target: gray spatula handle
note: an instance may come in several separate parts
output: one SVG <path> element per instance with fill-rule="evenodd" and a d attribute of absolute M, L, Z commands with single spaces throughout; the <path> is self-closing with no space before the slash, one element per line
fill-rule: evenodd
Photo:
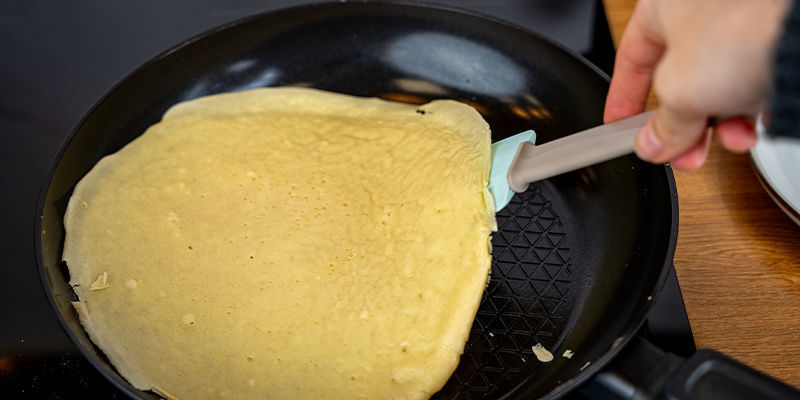
<path fill-rule="evenodd" d="M 534 145 L 530 142 L 526 142 L 520 145 L 508 171 L 507 179 L 510 188 L 516 192 L 524 192 L 530 183 L 543 179 L 612 159 L 620 156 L 632 153 L 634 149 L 634 138 L 640 129 L 656 111 L 650 111 L 617 121 L 589 129 L 540 145 Z"/>

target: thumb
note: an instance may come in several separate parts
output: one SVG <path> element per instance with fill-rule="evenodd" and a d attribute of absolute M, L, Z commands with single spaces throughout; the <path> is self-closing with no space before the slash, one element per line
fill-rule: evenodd
<path fill-rule="evenodd" d="M 676 158 L 688 152 L 696 145 L 705 139 L 708 116 L 694 112 L 681 110 L 662 105 L 656 113 L 640 131 L 637 135 L 635 142 L 636 155 L 643 160 L 655 163 L 663 163 Z"/>

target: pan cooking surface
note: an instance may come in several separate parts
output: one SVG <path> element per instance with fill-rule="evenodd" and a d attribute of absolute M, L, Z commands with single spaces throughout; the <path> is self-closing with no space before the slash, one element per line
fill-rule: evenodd
<path fill-rule="evenodd" d="M 530 348 L 539 342 L 559 358 L 565 349 L 554 349 L 561 341 L 561 334 L 568 329 L 570 312 L 579 299 L 572 287 L 584 284 L 585 278 L 575 268 L 570 254 L 569 215 L 558 200 L 558 195 L 542 183 L 533 185 L 527 192 L 515 196 L 507 207 L 497 213 L 498 231 L 492 237 L 493 256 L 490 282 L 485 291 L 464 353 L 456 371 L 435 398 L 444 399 L 459 399 L 482 398 L 486 395 L 505 392 L 504 388 L 528 374 L 536 374 L 542 363 L 536 359 Z"/>

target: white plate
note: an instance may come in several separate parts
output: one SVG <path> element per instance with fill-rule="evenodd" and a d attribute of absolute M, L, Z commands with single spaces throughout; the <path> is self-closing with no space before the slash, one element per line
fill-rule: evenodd
<path fill-rule="evenodd" d="M 800 225 L 800 139 L 772 138 L 763 133 L 763 124 L 758 124 L 759 141 L 755 148 L 751 150 L 751 157 L 757 170 L 759 179 L 770 196 L 785 213 L 795 222 Z"/>

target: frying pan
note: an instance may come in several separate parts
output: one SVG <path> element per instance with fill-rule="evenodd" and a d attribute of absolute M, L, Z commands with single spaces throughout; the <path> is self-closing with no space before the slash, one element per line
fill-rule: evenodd
<path fill-rule="evenodd" d="M 60 260 L 64 234 L 62 221 L 71 190 L 101 157 L 115 152 L 159 119 L 171 104 L 205 95 L 266 86 L 305 86 L 361 96 L 374 96 L 419 104 L 438 98 L 458 99 L 476 107 L 491 125 L 493 141 L 533 128 L 542 143 L 600 123 L 609 78 L 579 56 L 535 34 L 495 19 L 444 7 L 370 2 L 320 4 L 281 10 L 237 21 L 186 41 L 151 60 L 117 84 L 85 115 L 60 150 L 43 188 L 37 216 L 36 255 L 46 292 L 69 336 L 94 366 L 131 397 L 146 399 L 157 398 L 154 394 L 137 390 L 124 380 L 86 336 L 70 303 L 74 299 L 65 265 Z M 630 341 L 646 316 L 652 300 L 658 296 L 672 258 L 677 232 L 677 196 L 670 168 L 652 165 L 627 156 L 534 184 L 497 215 L 499 230 L 493 237 L 492 273 L 460 364 L 437 398 L 552 398 L 562 396 L 596 374 Z M 530 348 L 539 342 L 557 356 L 549 363 L 538 362 Z M 575 354 L 570 358 L 561 355 L 568 349 Z"/>

